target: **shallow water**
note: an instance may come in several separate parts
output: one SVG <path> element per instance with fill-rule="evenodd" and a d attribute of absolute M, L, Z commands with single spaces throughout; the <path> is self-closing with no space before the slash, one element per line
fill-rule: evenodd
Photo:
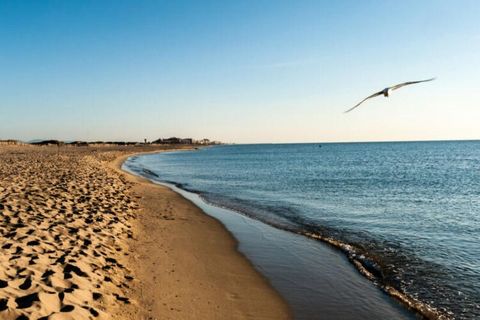
<path fill-rule="evenodd" d="M 361 262 L 372 274 L 380 285 L 390 285 L 407 295 L 413 297 L 445 314 L 461 319 L 471 319 L 480 317 L 480 215 L 480 142 L 454 142 L 326 144 L 252 145 L 221 146 L 194 151 L 165 153 L 131 158 L 127 164 L 132 170 L 159 181 L 173 182 L 185 190 L 197 192 L 208 202 L 231 209 L 286 230 L 334 239 L 353 246 L 348 254 Z"/>

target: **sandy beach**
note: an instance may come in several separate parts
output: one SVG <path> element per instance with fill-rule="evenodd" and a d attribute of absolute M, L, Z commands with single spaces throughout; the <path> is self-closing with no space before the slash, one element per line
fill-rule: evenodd
<path fill-rule="evenodd" d="M 0 251 L 0 319 L 248 319 L 285 319 L 291 317 L 287 305 L 268 283 L 236 249 L 237 243 L 222 225 L 176 193 L 119 170 L 122 161 L 132 153 L 156 151 L 159 147 L 59 147 L 3 146 L 0 150 Z"/>

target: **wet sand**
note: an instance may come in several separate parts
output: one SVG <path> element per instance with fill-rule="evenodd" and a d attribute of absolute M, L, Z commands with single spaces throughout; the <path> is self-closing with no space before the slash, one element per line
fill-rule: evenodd
<path fill-rule="evenodd" d="M 158 150 L 153 147 L 61 147 L 5 146 L 0 148 L 0 319 L 223 319 L 227 318 L 284 319 L 290 316 L 287 305 L 268 283 L 236 249 L 237 243 L 222 225 L 176 193 L 120 171 L 118 167 L 127 154 Z"/>

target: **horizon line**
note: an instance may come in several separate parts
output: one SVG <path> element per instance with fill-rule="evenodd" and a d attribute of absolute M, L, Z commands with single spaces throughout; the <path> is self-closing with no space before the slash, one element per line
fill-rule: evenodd
<path fill-rule="evenodd" d="M 210 140 L 213 141 L 219 141 L 225 144 L 245 145 L 274 144 L 333 144 L 376 143 L 385 143 L 428 142 L 469 142 L 480 141 L 480 138 L 470 139 L 459 139 L 456 138 L 452 139 L 430 139 L 408 140 L 370 140 L 348 141 L 324 141 L 280 142 L 229 142 L 218 140 Z M 31 139 L 27 141 L 19 139 L 7 138 L 9 139 L 0 139 L 0 141 L 16 141 L 28 144 L 31 144 L 32 142 L 43 141 L 55 140 L 61 142 L 67 143 L 76 142 L 85 142 L 90 143 L 101 142 L 105 143 L 112 142 L 126 142 L 145 143 L 141 140 L 109 139 L 105 140 L 97 139 L 90 140 L 72 139 L 66 139 L 64 140 L 51 138 L 45 139 Z M 152 143 L 152 141 L 146 143 Z M 191 139 L 198 140 L 193 138 Z"/>

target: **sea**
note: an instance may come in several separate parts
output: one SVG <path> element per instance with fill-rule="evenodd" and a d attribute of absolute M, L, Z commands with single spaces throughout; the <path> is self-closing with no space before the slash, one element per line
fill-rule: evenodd
<path fill-rule="evenodd" d="M 197 150 L 168 152 L 130 157 L 126 164 L 129 169 L 150 179 L 174 185 L 183 190 L 197 194 L 209 204 L 227 209 L 277 228 L 328 244 L 343 253 L 358 271 L 380 288 L 421 313 L 433 318 L 480 319 L 480 141 L 435 141 L 429 142 L 327 143 L 226 145 L 201 148 Z"/>

